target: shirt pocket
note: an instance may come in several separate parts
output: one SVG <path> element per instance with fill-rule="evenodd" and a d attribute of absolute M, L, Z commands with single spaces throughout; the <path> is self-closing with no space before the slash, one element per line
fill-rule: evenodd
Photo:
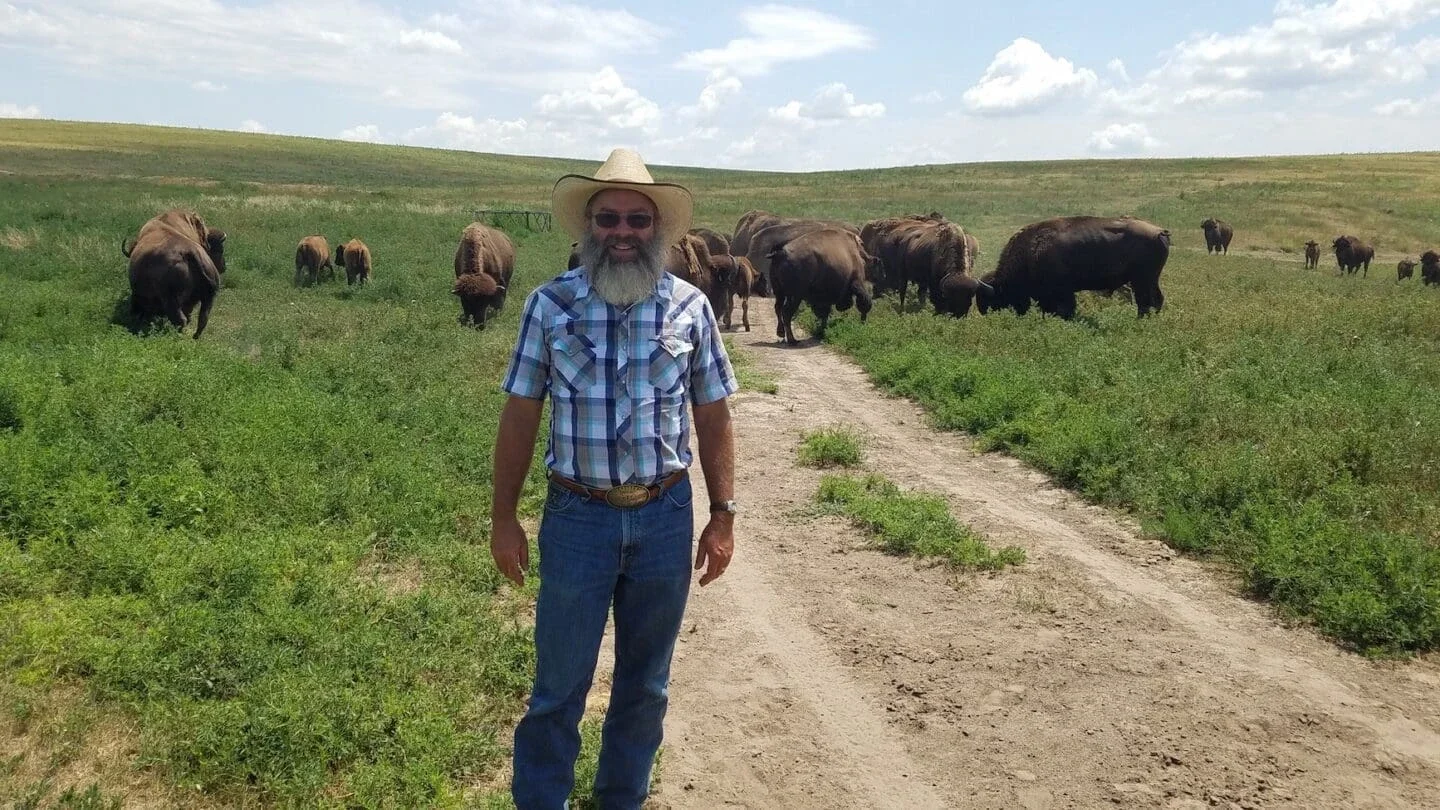
<path fill-rule="evenodd" d="M 556 388 L 571 393 L 584 391 L 594 386 L 597 379 L 597 360 L 595 350 L 582 335 L 570 334 L 560 334 L 551 339 L 551 351 L 552 365 L 559 384 Z"/>
<path fill-rule="evenodd" d="M 667 395 L 678 395 L 684 392 L 684 381 L 691 364 L 694 348 L 694 344 L 678 334 L 664 333 L 653 338 L 649 364 L 650 382 L 657 391 Z"/>

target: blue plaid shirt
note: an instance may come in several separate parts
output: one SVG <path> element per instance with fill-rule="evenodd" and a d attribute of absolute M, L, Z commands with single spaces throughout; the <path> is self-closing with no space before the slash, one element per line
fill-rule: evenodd
<path fill-rule="evenodd" d="M 700 289 L 666 272 L 654 293 L 622 311 L 591 292 L 587 270 L 579 266 L 535 289 L 526 300 L 518 340 L 503 389 L 513 395 L 537 400 L 551 394 L 551 421 L 546 463 L 550 471 L 588 486 L 602 488 L 628 483 L 652 484 L 690 465 L 688 401 L 704 405 L 734 394 L 739 389 L 709 302 Z"/>

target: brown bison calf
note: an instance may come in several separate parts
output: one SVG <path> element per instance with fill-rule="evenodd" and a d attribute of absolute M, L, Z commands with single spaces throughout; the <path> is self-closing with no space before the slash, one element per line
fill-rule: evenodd
<path fill-rule="evenodd" d="M 745 331 L 751 331 L 748 315 L 749 301 L 758 278 L 758 274 L 747 258 L 725 254 L 717 255 L 712 254 L 709 263 L 712 288 L 712 306 L 726 329 L 732 328 L 732 318 L 734 299 L 737 295 L 741 300 L 742 322 Z"/>
<path fill-rule="evenodd" d="M 297 286 L 303 283 L 313 284 L 320 280 L 320 274 L 322 270 L 328 271 L 327 278 L 333 278 L 334 270 L 327 241 L 324 236 L 312 235 L 303 238 L 297 247 L 295 258 L 295 282 Z"/>
<path fill-rule="evenodd" d="M 464 228 L 454 260 L 455 282 L 451 292 L 459 297 L 462 307 L 461 321 L 481 329 L 485 328 L 489 310 L 502 311 L 507 290 L 513 272 L 516 254 L 513 243 L 504 232 L 478 222 Z"/>
<path fill-rule="evenodd" d="M 1398 261 L 1397 268 L 1397 282 L 1403 280 L 1411 278 L 1416 264 L 1413 260 L 1406 259 Z"/>
<path fill-rule="evenodd" d="M 1317 268 L 1320 255 L 1319 245 L 1315 240 L 1310 240 L 1305 243 L 1305 250 L 1304 252 L 1306 269 Z"/>
<path fill-rule="evenodd" d="M 129 276 L 131 287 L 131 312 L 138 320 L 145 321 L 164 316 L 177 328 L 184 330 L 197 303 L 200 308 L 193 337 L 198 339 L 206 328 L 213 303 L 221 285 L 221 274 L 225 273 L 224 250 L 225 233 L 208 227 L 198 215 L 192 212 L 175 209 L 163 213 L 144 223 L 133 245 L 127 248 L 122 241 L 122 250 L 129 259 Z"/>
<path fill-rule="evenodd" d="M 769 255 L 777 321 L 777 335 L 791 345 L 797 344 L 792 323 L 801 303 L 808 303 L 819 321 L 815 337 L 822 340 L 832 308 L 844 312 L 855 304 L 864 323 L 872 306 L 872 299 L 865 280 L 869 261 L 855 233 L 834 229 L 822 229 L 805 233 L 772 250 Z"/>
<path fill-rule="evenodd" d="M 342 244 L 337 244 L 335 255 L 335 263 L 343 267 L 346 271 L 347 281 L 350 285 L 367 282 L 372 278 L 372 262 L 370 250 L 363 241 L 357 238 Z"/>

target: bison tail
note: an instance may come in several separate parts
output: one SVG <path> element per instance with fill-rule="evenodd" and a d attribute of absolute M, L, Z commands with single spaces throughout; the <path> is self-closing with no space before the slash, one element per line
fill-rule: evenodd
<path fill-rule="evenodd" d="M 857 279 L 852 281 L 850 291 L 854 296 L 857 308 L 860 314 L 862 324 L 867 320 L 868 314 L 873 305 L 873 300 L 868 289 L 863 281 Z"/>

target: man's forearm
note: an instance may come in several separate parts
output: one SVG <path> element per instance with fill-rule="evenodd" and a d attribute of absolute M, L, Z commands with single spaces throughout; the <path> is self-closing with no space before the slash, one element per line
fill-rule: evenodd
<path fill-rule="evenodd" d="M 734 440 L 732 423 L 727 399 L 705 405 L 698 405 L 693 408 L 695 426 L 699 447 L 699 456 L 710 500 L 714 502 L 734 499 Z"/>
<path fill-rule="evenodd" d="M 515 517 L 519 499 L 533 454 L 544 401 L 512 396 L 506 402 L 501 415 L 494 449 L 492 519 L 510 519 Z"/>

